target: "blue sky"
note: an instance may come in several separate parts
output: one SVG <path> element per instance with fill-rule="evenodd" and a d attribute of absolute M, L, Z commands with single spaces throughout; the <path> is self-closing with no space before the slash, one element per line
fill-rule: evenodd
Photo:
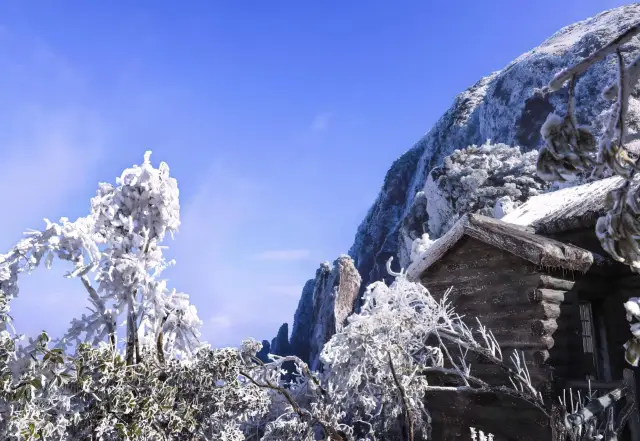
<path fill-rule="evenodd" d="M 388 166 L 426 132 L 461 91 L 543 41 L 561 27 L 624 3 L 609 1 L 397 1 L 195 1 L 26 2 L 7 0 L 0 3 L 0 186 L 0 249 L 8 249 L 26 228 L 43 227 L 42 218 L 85 216 L 99 181 L 113 182 L 123 169 L 141 161 L 145 150 L 152 149 L 154 163 L 166 161 L 180 184 L 183 225 L 167 254 L 177 259 L 177 266 L 169 271 L 170 286 L 190 294 L 204 322 L 204 337 L 215 346 L 234 345 L 247 336 L 272 339 L 282 321 L 291 322 L 303 283 L 312 276 L 321 261 L 332 260 L 349 249 L 357 227 L 377 194 Z M 23 277 L 21 295 L 12 305 L 18 330 L 32 334 L 43 328 L 58 336 L 87 304 L 79 281 L 62 279 L 60 267 Z"/>

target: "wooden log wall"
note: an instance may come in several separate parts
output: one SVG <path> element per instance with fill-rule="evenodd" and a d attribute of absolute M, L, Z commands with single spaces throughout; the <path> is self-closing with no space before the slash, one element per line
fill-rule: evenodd
<path fill-rule="evenodd" d="M 587 359 L 594 356 L 584 352 L 579 303 L 583 301 L 591 302 L 595 329 L 604 322 L 604 331 L 593 336 L 599 359 L 597 363 L 603 381 L 616 381 L 621 379 L 625 365 L 622 345 L 631 336 L 622 305 L 630 297 L 640 297 L 640 276 L 629 273 L 628 268 L 618 265 L 597 265 L 585 275 L 575 274 L 552 268 L 541 268 L 510 254 L 468 237 L 463 237 L 458 243 L 424 273 L 420 279 L 437 299 L 449 288 L 454 287 L 449 299 L 471 328 L 477 327 L 476 317 L 493 332 L 501 346 L 505 360 L 513 349 L 524 352 L 534 384 L 539 390 L 554 394 L 568 382 L 583 381 L 592 368 Z M 440 427 L 462 426 L 467 431 L 472 413 L 470 407 L 451 415 L 451 404 L 440 398 L 427 403 Z M 513 434 L 520 431 L 502 424 L 503 419 L 487 420 L 483 415 L 504 415 L 505 410 L 498 401 L 482 403 L 482 411 L 472 418 L 479 427 L 482 421 L 508 439 L 514 439 Z M 472 373 L 492 384 L 505 384 L 495 379 L 505 379 L 499 368 L 485 361 L 472 359 Z M 556 239 L 598 252 L 602 251 L 590 232 L 574 232 Z M 527 424 L 535 418 L 534 413 L 519 417 L 519 422 Z M 468 400 L 458 397 L 457 407 L 466 406 Z M 441 440 L 453 439 L 454 435 L 442 432 Z M 610 361 L 607 370 L 603 368 L 604 356 Z M 585 237 L 594 243 L 584 244 Z M 457 348 L 453 348 L 452 355 L 457 355 Z"/>
<path fill-rule="evenodd" d="M 530 325 L 531 335 L 550 339 L 551 345 L 547 348 L 535 351 L 532 355 L 535 364 L 551 366 L 553 370 L 554 377 L 565 377 L 574 371 L 572 364 L 575 359 L 582 360 L 583 354 L 579 305 L 579 297 L 575 281 L 568 280 L 560 274 L 553 275 L 541 274 L 538 282 L 538 286 L 530 292 L 530 302 L 534 305 L 538 305 L 542 308 L 543 316 L 532 321 Z"/>
<path fill-rule="evenodd" d="M 551 398 L 556 396 L 558 389 L 571 380 L 583 380 L 591 370 L 587 358 L 592 357 L 584 352 L 579 305 L 581 301 L 590 301 L 594 315 L 604 316 L 606 323 L 606 339 L 611 358 L 617 360 L 610 368 L 612 380 L 618 380 L 623 369 L 622 345 L 629 336 L 628 325 L 624 319 L 623 301 L 632 296 L 640 296 L 640 276 L 621 277 L 620 273 L 608 274 L 606 268 L 599 268 L 586 275 L 576 274 L 556 269 L 538 267 L 513 255 L 468 237 L 463 237 L 452 249 L 422 275 L 421 281 L 438 300 L 448 288 L 454 287 L 449 299 L 471 328 L 477 327 L 476 317 L 493 332 L 501 347 L 506 361 L 514 350 L 524 352 L 534 385 Z M 505 384 L 506 379 L 500 368 L 486 361 L 471 359 L 473 374 L 492 384 Z M 453 423 L 447 416 L 451 411 L 439 399 L 427 404 L 434 413 L 434 420 Z M 505 412 L 499 402 L 494 403 L 483 403 L 483 412 Z M 466 424 L 467 416 L 464 412 L 455 416 L 455 422 Z M 593 335 L 595 346 L 602 344 Z M 457 348 L 452 348 L 454 357 L 458 354 Z"/>
<path fill-rule="evenodd" d="M 454 287 L 450 299 L 457 313 L 465 316 L 465 321 L 472 327 L 477 327 L 476 317 L 480 319 L 481 323 L 493 332 L 501 347 L 504 359 L 508 361 L 513 351 L 523 352 L 534 383 L 545 390 L 558 370 L 567 373 L 569 357 L 558 349 L 573 348 L 577 343 L 570 344 L 571 336 L 580 343 L 573 333 L 579 327 L 579 318 L 576 326 L 577 296 L 573 289 L 575 282 L 571 279 L 574 274 L 546 274 L 540 268 L 520 258 L 465 236 L 446 255 L 423 274 L 422 282 L 437 299 L 450 287 Z M 491 383 L 509 382 L 500 368 L 480 359 L 472 361 L 475 366 L 475 374 Z"/>
<path fill-rule="evenodd" d="M 484 326 L 491 330 L 500 344 L 504 360 L 508 363 L 514 350 L 524 353 L 530 373 L 535 384 L 542 387 L 551 381 L 552 370 L 547 362 L 550 357 L 549 352 L 555 345 L 552 333 L 541 332 L 537 334 L 532 332 L 532 323 L 542 323 L 559 318 L 563 312 L 564 307 L 560 299 L 571 285 L 570 281 L 549 277 L 542 280 L 540 270 L 534 265 L 507 252 L 497 249 L 475 239 L 464 237 L 439 261 L 423 274 L 422 282 L 435 298 L 439 298 L 448 288 L 453 287 L 450 299 L 457 313 L 463 315 L 466 323 L 473 328 L 477 328 L 476 316 Z M 509 385 L 509 381 L 499 367 L 485 360 L 472 358 L 472 372 L 491 384 Z M 452 348 L 454 357 L 458 354 L 458 348 Z"/>

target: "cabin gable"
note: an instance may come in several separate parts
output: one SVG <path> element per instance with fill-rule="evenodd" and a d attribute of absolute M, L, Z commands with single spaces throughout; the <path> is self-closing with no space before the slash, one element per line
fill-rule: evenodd
<path fill-rule="evenodd" d="M 553 370 L 548 352 L 553 346 L 553 334 L 549 335 L 545 332 L 533 333 L 537 323 L 548 321 L 558 309 L 534 298 L 533 293 L 539 288 L 542 272 L 536 265 L 512 254 L 489 245 L 469 236 L 463 236 L 451 249 L 421 275 L 421 282 L 436 299 L 440 299 L 448 289 L 452 288 L 449 299 L 458 314 L 465 316 L 465 320 L 470 327 L 477 327 L 476 316 L 483 325 L 492 330 L 506 357 L 513 350 L 524 351 L 533 380 L 538 385 L 551 382 Z M 476 374 L 489 381 L 503 380 L 498 368 L 490 364 L 476 362 Z"/>

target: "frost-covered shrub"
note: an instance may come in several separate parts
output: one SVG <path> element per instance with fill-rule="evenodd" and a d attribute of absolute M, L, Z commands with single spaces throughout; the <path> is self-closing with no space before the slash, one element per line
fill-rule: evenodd
<path fill-rule="evenodd" d="M 521 153 L 520 148 L 501 144 L 492 144 L 488 141 L 480 146 L 473 145 L 456 151 L 444 159 L 443 164 L 432 171 L 426 182 L 424 192 L 427 198 L 427 209 L 429 233 L 436 238 L 445 233 L 460 216 L 472 212 L 493 217 L 496 203 L 499 199 L 502 207 L 515 208 L 529 198 L 546 190 L 550 186 L 536 176 L 537 151 Z"/>
<path fill-rule="evenodd" d="M 517 355 L 506 363 L 492 334 L 480 325 L 473 330 L 456 314 L 445 296 L 441 301 L 436 301 L 422 284 L 408 281 L 404 273 L 391 273 L 389 261 L 388 270 L 396 279 L 389 287 L 381 281 L 368 286 L 360 313 L 350 316 L 347 327 L 334 335 L 324 348 L 321 357 L 324 367 L 322 381 L 334 411 L 344 415 L 352 433 L 359 427 L 364 440 L 368 433 L 393 437 L 399 434 L 420 433 L 425 437 L 429 435 L 431 419 L 424 402 L 424 394 L 432 387 L 453 392 L 477 388 L 489 390 L 489 386 L 474 377 L 464 355 L 460 359 L 458 354 L 451 355 L 444 343 L 458 345 L 466 351 L 480 354 L 489 361 L 505 367 L 504 386 L 493 389 L 508 391 L 541 407 L 541 398 L 532 385 L 525 365 Z M 430 383 L 427 378 L 431 372 L 451 377 L 460 386 L 444 386 Z M 518 386 L 514 389 L 510 388 L 510 380 Z"/>
<path fill-rule="evenodd" d="M 145 357 L 141 363 L 129 366 L 122 355 L 105 343 L 96 348 L 81 343 L 74 358 L 64 355 L 60 349 L 49 349 L 46 333 L 40 336 L 30 355 L 28 365 L 22 364 L 16 373 L 9 368 L 16 363 L 15 341 L 4 331 L 0 336 L 0 439 L 11 440 L 60 439 L 70 441 L 89 439 L 151 441 L 160 439 L 181 440 L 243 440 L 245 427 L 248 423 L 265 415 L 269 405 L 269 398 L 266 392 L 253 384 L 241 381 L 239 373 L 245 363 L 238 349 L 200 349 L 190 361 L 171 360 L 165 365 L 157 364 L 153 357 Z"/>
<path fill-rule="evenodd" d="M 411 249 L 411 261 L 414 261 L 426 251 L 435 241 L 431 240 L 428 234 L 424 233 L 421 237 L 417 238 L 412 242 Z"/>
<path fill-rule="evenodd" d="M 489 433 L 490 434 L 486 434 L 481 430 L 477 430 L 471 426 L 470 431 L 471 437 L 471 441 L 493 441 L 494 437 L 494 435 Z"/>
<path fill-rule="evenodd" d="M 551 186 L 536 175 L 537 151 L 522 153 L 519 147 L 513 147 L 503 144 L 493 144 L 489 141 L 480 146 L 473 145 L 456 151 L 445 158 L 442 165 L 433 169 L 427 178 L 423 190 L 416 194 L 409 210 L 405 213 L 399 233 L 401 240 L 398 255 L 401 267 L 407 267 L 419 254 L 414 252 L 415 247 L 424 250 L 431 241 L 437 239 L 447 232 L 460 217 L 469 212 L 500 218 L 530 198 L 547 190 Z M 428 234 L 429 240 L 425 241 L 424 234 Z"/>

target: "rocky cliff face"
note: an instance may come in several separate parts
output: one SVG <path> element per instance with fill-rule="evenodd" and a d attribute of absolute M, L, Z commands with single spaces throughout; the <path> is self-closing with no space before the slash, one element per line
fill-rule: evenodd
<path fill-rule="evenodd" d="M 521 154 L 536 150 L 541 143 L 540 128 L 550 112 L 563 114 L 566 108 L 566 89 L 549 95 L 543 90 L 555 73 L 575 63 L 604 45 L 640 19 L 640 4 L 636 3 L 611 10 L 564 28 L 532 50 L 520 56 L 502 70 L 488 75 L 458 96 L 451 107 L 425 136 L 393 163 L 386 175 L 380 193 L 357 231 L 354 243 L 348 253 L 362 278 L 361 291 L 371 282 L 387 278 L 385 265 L 389 257 L 401 257 L 404 265 L 411 250 L 406 238 L 418 235 L 421 228 L 434 239 L 446 232 L 448 219 L 430 219 L 429 205 L 440 199 L 452 200 L 445 187 L 436 185 L 444 158 L 457 150 L 472 145 L 482 145 L 487 139 L 513 147 L 519 146 Z M 601 90 L 615 79 L 616 67 L 614 57 L 610 57 L 590 69 L 579 81 L 576 88 L 577 117 L 581 124 L 591 123 L 595 133 L 601 132 L 603 119 L 612 104 L 601 96 Z M 316 331 L 334 320 L 335 309 L 329 308 L 315 309 L 323 300 L 314 297 L 313 314 L 309 317 L 311 297 L 318 295 L 330 295 L 334 291 L 321 289 L 327 282 L 317 276 L 311 296 L 311 281 L 306 286 L 297 312 L 294 327 L 295 346 L 302 348 L 300 355 L 306 354 L 306 334 L 314 341 Z M 637 92 L 631 98 L 629 108 L 629 131 L 631 140 L 639 139 L 640 103 Z M 625 55 L 628 62 L 640 52 L 640 40 L 636 38 L 629 43 Z M 323 331 L 309 351 L 315 354 L 320 341 L 326 341 L 327 332 Z M 506 200 L 498 203 L 499 212 Z"/>
<path fill-rule="evenodd" d="M 306 283 L 295 315 L 290 343 L 287 347 L 288 353 L 295 355 L 308 362 L 312 369 L 317 369 L 319 365 L 319 355 L 322 348 L 335 332 L 341 330 L 347 318 L 352 311 L 360 289 L 361 278 L 350 256 L 342 255 L 331 266 L 328 262 L 322 263 L 316 273 L 316 277 Z M 272 343 L 272 352 L 282 356 L 286 354 L 279 352 L 274 352 Z M 275 340 L 279 339 L 283 329 L 281 326 L 278 336 Z"/>

